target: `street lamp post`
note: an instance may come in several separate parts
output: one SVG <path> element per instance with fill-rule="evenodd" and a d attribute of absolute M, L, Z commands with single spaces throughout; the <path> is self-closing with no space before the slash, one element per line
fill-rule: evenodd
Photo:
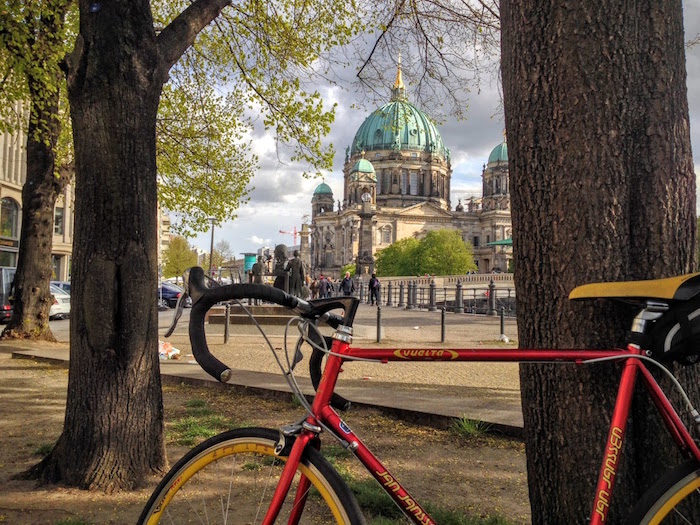
<path fill-rule="evenodd" d="M 214 228 L 216 221 L 216 217 L 209 217 L 208 219 L 211 223 L 211 239 L 210 252 L 209 271 L 209 275 L 212 279 L 214 278 L 213 271 L 213 264 L 214 242 Z"/>

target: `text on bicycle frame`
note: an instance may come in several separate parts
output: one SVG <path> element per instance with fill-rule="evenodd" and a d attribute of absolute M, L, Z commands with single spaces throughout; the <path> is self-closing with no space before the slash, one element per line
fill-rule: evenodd
<path fill-rule="evenodd" d="M 610 492 L 616 472 L 616 468 L 619 461 L 619 453 L 623 443 L 623 432 L 621 428 L 617 427 L 613 427 L 611 431 L 605 462 L 602 475 L 602 479 L 608 487 L 600 489 L 597 495 L 595 505 L 595 512 L 601 517 L 601 521 L 605 521 L 610 499 Z"/>
<path fill-rule="evenodd" d="M 401 487 L 397 481 L 386 471 L 381 472 L 377 471 L 376 474 L 380 479 L 382 484 L 389 490 L 397 494 L 397 497 L 406 511 L 414 515 L 422 523 L 426 525 L 437 525 L 425 512 L 406 492 L 401 490 Z"/>
<path fill-rule="evenodd" d="M 407 359 L 423 358 L 424 359 L 435 359 L 452 360 L 458 358 L 458 353 L 453 350 L 445 349 L 398 349 L 394 351 L 394 355 L 400 358 Z"/>

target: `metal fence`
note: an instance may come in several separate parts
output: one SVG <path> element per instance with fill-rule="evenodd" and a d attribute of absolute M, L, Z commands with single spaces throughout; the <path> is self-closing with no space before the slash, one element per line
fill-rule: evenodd
<path fill-rule="evenodd" d="M 508 317 L 516 317 L 516 300 L 515 290 L 511 281 L 503 283 L 497 283 L 492 280 L 488 283 L 473 284 L 469 283 L 464 284 L 458 280 L 453 284 L 445 282 L 439 287 L 434 280 L 421 278 L 414 280 L 397 281 L 393 280 L 382 284 L 380 288 L 379 301 L 380 306 L 403 308 L 407 310 L 418 309 L 433 311 L 444 309 L 450 312 L 491 315 L 502 314 Z M 354 294 L 364 303 L 371 303 L 368 282 L 356 281 L 355 285 L 356 289 Z M 337 290 L 335 294 L 340 295 Z"/>

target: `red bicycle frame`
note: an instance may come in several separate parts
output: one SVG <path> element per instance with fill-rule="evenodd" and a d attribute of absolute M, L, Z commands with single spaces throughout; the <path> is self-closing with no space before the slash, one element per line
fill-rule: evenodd
<path fill-rule="evenodd" d="M 353 453 L 409 518 L 417 525 L 435 525 L 435 522 L 402 485 L 373 454 L 329 404 L 343 362 L 348 359 L 359 358 L 386 362 L 399 361 L 544 362 L 583 364 L 590 360 L 605 358 L 617 358 L 623 361 L 621 377 L 603 458 L 601 464 L 590 521 L 590 525 L 602 525 L 606 521 L 617 472 L 636 381 L 639 374 L 672 437 L 685 456 L 700 459 L 700 452 L 686 427 L 652 375 L 638 356 L 643 353 L 634 345 L 629 345 L 627 349 L 603 350 L 462 349 L 458 348 L 421 349 L 417 348 L 354 348 L 342 341 L 334 340 L 331 353 L 328 357 L 311 409 L 312 414 L 305 420 L 308 425 L 316 427 L 321 423 L 330 429 Z M 294 443 L 263 524 L 273 523 L 290 488 L 303 451 L 316 436 L 315 430 L 303 429 Z M 289 520 L 290 524 L 297 523 L 303 507 L 308 481 L 302 477 L 297 491 L 295 511 Z"/>

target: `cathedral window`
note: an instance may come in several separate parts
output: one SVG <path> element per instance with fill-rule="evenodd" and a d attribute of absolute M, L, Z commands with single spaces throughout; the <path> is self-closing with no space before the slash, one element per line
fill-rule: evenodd
<path fill-rule="evenodd" d="M 410 174 L 410 194 L 413 195 L 418 195 L 419 193 L 419 188 L 418 173 L 414 171 L 413 170 Z"/>
<path fill-rule="evenodd" d="M 389 226 L 385 226 L 382 230 L 382 238 L 381 240 L 382 244 L 391 244 L 391 229 Z"/>
<path fill-rule="evenodd" d="M 400 193 L 405 196 L 408 192 L 408 174 L 406 170 L 403 170 L 401 174 L 401 180 Z"/>

